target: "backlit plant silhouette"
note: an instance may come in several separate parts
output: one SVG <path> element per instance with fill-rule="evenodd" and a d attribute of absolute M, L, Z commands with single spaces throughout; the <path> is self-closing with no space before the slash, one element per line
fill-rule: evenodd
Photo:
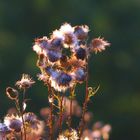
<path fill-rule="evenodd" d="M 92 39 L 90 43 L 87 43 L 89 28 L 87 25 L 76 26 L 72 27 L 70 24 L 66 23 L 61 26 L 59 30 L 53 31 L 49 38 L 45 36 L 44 37 L 35 39 L 35 42 L 33 46 L 33 50 L 37 53 L 38 56 L 37 65 L 40 70 L 40 74 L 37 75 L 39 80 L 43 81 L 45 86 L 47 86 L 48 90 L 48 101 L 51 107 L 41 109 L 40 113 L 44 120 L 44 121 L 39 120 L 35 114 L 31 112 L 26 113 L 25 111 L 27 105 L 26 90 L 32 86 L 35 82 L 28 76 L 30 75 L 23 74 L 22 79 L 14 84 L 18 87 L 19 91 L 14 88 L 10 87 L 6 88 L 6 93 L 9 98 L 14 101 L 16 106 L 17 112 L 16 114 L 7 114 L 4 120 L 4 122 L 0 124 L 1 139 L 5 140 L 6 138 L 10 139 L 35 140 L 43 139 L 48 140 L 101 140 L 101 139 L 108 140 L 109 138 L 109 133 L 111 129 L 110 125 L 104 125 L 99 122 L 95 123 L 93 127 L 93 131 L 88 130 L 86 126 L 92 118 L 92 113 L 87 111 L 87 105 L 90 99 L 97 91 L 99 87 L 95 88 L 89 87 L 88 82 L 88 71 L 89 59 L 92 53 L 96 53 L 104 51 L 110 44 L 102 38 L 98 38 Z M 78 94 L 75 93 L 76 86 L 84 82 L 86 83 L 85 90 L 83 93 L 84 99 L 82 109 L 76 100 L 76 95 L 78 98 Z M 76 128 L 72 128 L 72 116 L 77 115 L 79 118 L 79 125 L 76 126 Z M 24 92 L 22 94 L 18 92 Z M 19 97 L 22 96 L 22 99 Z"/>

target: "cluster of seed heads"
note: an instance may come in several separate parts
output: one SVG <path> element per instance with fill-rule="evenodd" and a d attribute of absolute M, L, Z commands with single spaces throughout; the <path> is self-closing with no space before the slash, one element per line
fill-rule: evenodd
<path fill-rule="evenodd" d="M 68 88 L 72 87 L 77 83 L 83 83 L 87 74 L 86 69 L 88 57 L 90 56 L 90 53 L 94 52 L 96 53 L 105 50 L 105 47 L 111 45 L 107 42 L 100 38 L 96 38 L 92 40 L 89 44 L 87 44 L 87 40 L 88 36 L 89 28 L 87 25 L 76 26 L 72 27 L 70 24 L 66 23 L 61 26 L 59 30 L 54 30 L 49 39 L 46 35 L 42 38 L 35 39 L 35 44 L 34 42 L 33 50 L 37 53 L 38 57 L 38 60 L 37 65 L 40 69 L 42 73 L 38 75 L 40 80 L 42 80 L 46 83 L 49 83 L 56 91 L 65 92 Z"/>

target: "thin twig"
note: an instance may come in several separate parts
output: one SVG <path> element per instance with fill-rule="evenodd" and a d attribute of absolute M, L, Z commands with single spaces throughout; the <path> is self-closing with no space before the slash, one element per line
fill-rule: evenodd
<path fill-rule="evenodd" d="M 26 140 L 26 128 L 23 116 L 24 111 L 24 107 L 23 106 L 24 106 L 25 96 L 26 89 L 24 89 L 23 92 L 23 98 L 22 105 L 22 110 L 21 114 L 23 126 L 24 132 L 24 136 L 25 140 Z"/>
<path fill-rule="evenodd" d="M 68 126 L 70 130 L 72 123 L 72 115 L 73 109 L 72 111 L 73 100 L 75 96 L 75 92 L 74 94 L 75 90 L 76 84 L 71 88 L 70 89 L 70 108 L 68 120 Z"/>
<path fill-rule="evenodd" d="M 50 138 L 48 139 L 53 140 L 53 102 L 50 102 L 50 122 L 49 126 L 50 130 Z M 48 87 L 48 91 L 51 97 L 54 98 L 54 92 L 49 83 L 47 83 Z"/>
<path fill-rule="evenodd" d="M 63 100 L 64 96 L 62 95 L 60 102 L 60 108 L 59 121 L 59 128 L 60 126 L 59 131 L 61 134 L 62 130 L 62 125 L 63 113 Z"/>

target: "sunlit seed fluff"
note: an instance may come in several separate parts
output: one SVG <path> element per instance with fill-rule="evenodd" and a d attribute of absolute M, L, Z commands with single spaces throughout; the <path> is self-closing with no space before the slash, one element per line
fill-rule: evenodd
<path fill-rule="evenodd" d="M 91 46 L 91 51 L 94 51 L 95 53 L 104 51 L 106 48 L 106 47 L 110 46 L 110 43 L 109 43 L 102 38 L 96 38 L 92 40 L 91 43 L 90 48 Z"/>
<path fill-rule="evenodd" d="M 87 137 L 85 137 L 84 140 L 91 140 Z"/>
<path fill-rule="evenodd" d="M 71 130 L 67 130 L 63 132 L 63 133 L 58 136 L 57 140 L 79 140 L 78 134 L 76 130 L 72 129 Z"/>
<path fill-rule="evenodd" d="M 74 29 L 73 28 L 70 24 L 66 23 L 61 26 L 59 31 L 63 33 L 63 34 L 72 33 L 73 33 Z"/>
<path fill-rule="evenodd" d="M 43 53 L 43 51 L 41 47 L 37 44 L 33 45 L 33 51 L 35 51 L 38 55 L 42 53 Z"/>
<path fill-rule="evenodd" d="M 48 77 L 44 74 L 37 74 L 38 80 L 43 81 L 45 84 L 48 80 Z"/>
<path fill-rule="evenodd" d="M 52 39 L 58 38 L 62 40 L 63 41 L 64 40 L 64 36 L 62 32 L 58 30 L 57 30 L 53 31 L 53 32 L 51 36 Z"/>
<path fill-rule="evenodd" d="M 61 133 L 57 139 L 58 140 L 67 140 L 69 139 L 62 134 Z"/>
<path fill-rule="evenodd" d="M 21 131 L 22 127 L 22 118 L 17 115 L 7 115 L 4 119 L 4 124 L 11 130 L 18 133 L 19 132 Z"/>
<path fill-rule="evenodd" d="M 16 82 L 16 86 L 20 88 L 21 89 L 26 89 L 31 87 L 31 86 L 36 82 L 31 79 L 33 78 L 29 78 L 31 77 L 27 74 L 22 74 L 22 76 L 21 80 L 20 80 Z"/>

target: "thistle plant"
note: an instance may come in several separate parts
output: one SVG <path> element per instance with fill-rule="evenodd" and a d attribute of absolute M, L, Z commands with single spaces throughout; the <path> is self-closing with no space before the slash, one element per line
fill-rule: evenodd
<path fill-rule="evenodd" d="M 92 113 L 87 111 L 88 103 L 93 95 L 98 91 L 99 87 L 95 88 L 89 86 L 88 82 L 89 80 L 88 71 L 89 59 L 92 53 L 96 53 L 104 51 L 110 44 L 102 38 L 94 38 L 89 43 L 88 38 L 89 27 L 86 25 L 76 26 L 72 27 L 70 24 L 66 23 L 61 26 L 59 30 L 53 31 L 49 38 L 45 36 L 44 37 L 35 39 L 33 49 L 36 53 L 38 57 L 37 62 L 37 66 L 40 70 L 40 72 L 37 76 L 39 80 L 43 81 L 44 85 L 48 87 L 48 96 L 49 108 L 41 108 L 40 114 L 44 120 L 44 121 L 39 120 L 35 114 L 31 112 L 26 112 L 27 100 L 26 95 L 27 89 L 31 87 L 35 83 L 29 75 L 23 74 L 21 80 L 17 81 L 15 85 L 18 89 L 10 87 L 6 88 L 6 93 L 9 98 L 14 102 L 17 110 L 16 114 L 11 113 L 6 115 L 3 123 L 0 123 L 0 136 L 3 140 L 7 139 L 34 140 L 44 139 L 45 140 L 102 140 L 100 139 L 108 140 L 111 126 L 107 124 L 105 125 L 100 122 L 94 123 L 92 130 L 87 129 L 92 117 Z M 78 92 L 76 95 L 75 90 L 78 84 L 81 84 L 85 82 L 85 90 L 83 94 L 84 98 L 83 105 L 81 108 L 77 101 L 75 97 L 78 97 Z M 73 116 L 78 116 L 79 120 L 79 125 L 73 128 Z"/>

